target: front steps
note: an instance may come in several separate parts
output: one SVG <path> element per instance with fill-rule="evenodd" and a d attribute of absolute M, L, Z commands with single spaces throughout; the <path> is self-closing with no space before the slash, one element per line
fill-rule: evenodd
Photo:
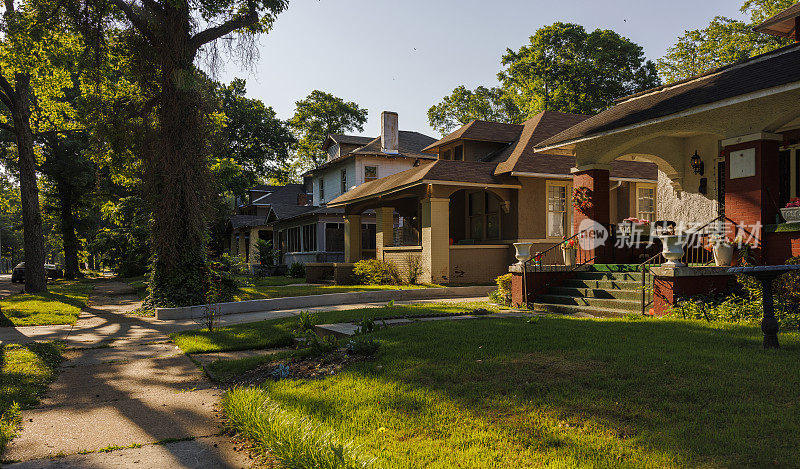
<path fill-rule="evenodd" d="M 537 311 L 561 314 L 585 313 L 594 316 L 621 316 L 627 314 L 641 314 L 641 290 L 642 274 L 636 270 L 638 266 L 628 265 L 604 265 L 602 266 L 587 266 L 586 270 L 575 273 L 575 277 L 553 285 L 543 294 L 536 297 L 532 306 Z"/>

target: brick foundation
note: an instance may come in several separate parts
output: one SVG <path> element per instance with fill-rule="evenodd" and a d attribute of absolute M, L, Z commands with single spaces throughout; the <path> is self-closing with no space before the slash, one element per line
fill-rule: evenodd
<path fill-rule="evenodd" d="M 527 282 L 528 301 L 534 301 L 537 296 L 544 294 L 550 286 L 554 286 L 566 280 L 574 277 L 574 272 L 527 272 L 526 276 Z M 512 305 L 517 306 L 524 304 L 523 295 L 523 275 L 521 271 L 513 272 L 512 281 Z"/>
<path fill-rule="evenodd" d="M 772 232 L 763 234 L 763 252 L 764 260 L 767 265 L 778 265 L 783 264 L 790 258 L 800 256 L 800 231 L 796 232 Z"/>
<path fill-rule="evenodd" d="M 699 275 L 675 277 L 656 276 L 653 286 L 654 290 L 652 307 L 655 315 L 660 316 L 667 314 L 672 306 L 678 301 L 704 294 L 711 294 L 715 292 L 725 292 L 730 291 L 730 282 L 736 278 L 732 275 L 711 275 L 707 276 Z"/>

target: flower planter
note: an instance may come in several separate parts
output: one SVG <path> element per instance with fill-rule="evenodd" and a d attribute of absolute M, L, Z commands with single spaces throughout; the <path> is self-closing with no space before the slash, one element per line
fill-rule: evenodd
<path fill-rule="evenodd" d="M 564 261 L 565 266 L 571 267 L 576 265 L 577 249 L 562 249 Z"/>
<path fill-rule="evenodd" d="M 523 242 L 518 243 L 513 243 L 516 251 L 515 257 L 519 262 L 519 264 L 523 264 L 532 258 L 531 249 L 533 243 Z"/>
<path fill-rule="evenodd" d="M 781 213 L 783 217 L 787 223 L 800 223 L 800 207 L 791 207 L 789 208 L 782 208 Z"/>
<path fill-rule="evenodd" d="M 659 237 L 663 247 L 662 254 L 668 261 L 662 265 L 665 267 L 670 267 L 674 268 L 679 267 L 684 267 L 687 265 L 680 261 L 684 255 L 684 246 L 685 240 L 683 236 L 677 235 L 667 235 Z"/>
<path fill-rule="evenodd" d="M 733 245 L 728 243 L 718 243 L 713 246 L 713 253 L 716 266 L 731 266 L 735 249 Z"/>

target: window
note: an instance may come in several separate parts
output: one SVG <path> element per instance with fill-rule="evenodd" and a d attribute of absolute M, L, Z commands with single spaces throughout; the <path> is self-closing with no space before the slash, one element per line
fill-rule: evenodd
<path fill-rule="evenodd" d="M 365 166 L 364 169 L 364 182 L 374 181 L 372 180 L 378 179 L 378 167 L 376 166 Z"/>
<path fill-rule="evenodd" d="M 339 156 L 339 145 L 337 144 L 332 144 L 328 149 L 328 160 L 332 160 L 338 158 Z"/>
<path fill-rule="evenodd" d="M 441 155 L 440 159 L 449 160 L 451 159 L 451 150 L 444 150 L 441 154 Z"/>
<path fill-rule="evenodd" d="M 320 178 L 319 181 L 319 198 L 321 203 L 325 201 L 324 182 L 324 178 Z"/>
<path fill-rule="evenodd" d="M 458 146 L 454 148 L 454 154 L 453 159 L 456 160 L 463 160 L 463 146 Z"/>
<path fill-rule="evenodd" d="M 287 251 L 291 253 L 302 252 L 302 247 L 301 232 L 300 227 L 293 227 L 286 230 L 286 235 Z"/>
<path fill-rule="evenodd" d="M 496 196 L 484 191 L 468 193 L 468 203 L 469 233 L 470 239 L 477 240 L 497 240 L 501 239 L 501 217 L 500 212 L 501 202 Z"/>
<path fill-rule="evenodd" d="M 342 194 L 346 192 L 347 192 L 347 173 L 346 169 L 342 169 L 340 174 L 341 184 L 341 188 L 340 186 L 341 192 Z"/>
<path fill-rule="evenodd" d="M 371 250 L 376 249 L 376 224 L 362 224 L 361 243 L 362 249 Z"/>
<path fill-rule="evenodd" d="M 547 182 L 547 237 L 560 238 L 569 234 L 568 191 L 569 187 L 568 184 L 560 184 Z"/>
<path fill-rule="evenodd" d="M 644 186 L 642 185 L 637 185 L 637 203 L 636 208 L 637 218 L 654 221 L 656 217 L 655 187 L 651 185 Z"/>
<path fill-rule="evenodd" d="M 309 225 L 303 225 L 302 230 L 303 243 L 302 250 L 304 252 L 312 252 L 317 251 L 317 247 L 316 226 L 314 223 Z"/>
<path fill-rule="evenodd" d="M 326 252 L 344 252 L 344 223 L 326 223 L 325 230 L 325 246 Z"/>

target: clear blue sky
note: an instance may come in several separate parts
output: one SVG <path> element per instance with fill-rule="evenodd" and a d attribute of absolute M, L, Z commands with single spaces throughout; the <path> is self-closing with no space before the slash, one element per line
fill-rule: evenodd
<path fill-rule="evenodd" d="M 234 64 L 228 64 L 218 77 L 225 82 L 237 76 L 247 79 L 248 96 L 260 99 L 285 119 L 293 114 L 294 102 L 318 88 L 369 109 L 369 120 L 362 134 L 373 136 L 378 135 L 379 115 L 383 109 L 399 112 L 400 128 L 438 136 L 427 124 L 426 110 L 458 86 L 495 85 L 499 61 L 506 48 L 519 49 L 539 27 L 558 21 L 579 23 L 589 30 L 600 28 L 611 29 L 643 46 L 647 58 L 655 60 L 686 30 L 705 26 L 714 15 L 738 16 L 742 0 L 608 0 L 604 1 L 548 0 L 426 0 L 290 0 L 289 9 L 279 16 L 272 32 L 260 39 L 260 56 L 252 71 L 242 71 Z"/>

